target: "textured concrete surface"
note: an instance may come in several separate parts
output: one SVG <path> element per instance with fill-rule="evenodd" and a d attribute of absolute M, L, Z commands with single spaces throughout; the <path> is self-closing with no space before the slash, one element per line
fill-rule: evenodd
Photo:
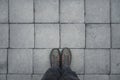
<path fill-rule="evenodd" d="M 86 47 L 89 48 L 110 48 L 110 25 L 108 24 L 89 24 L 87 25 L 86 26 Z"/>
<path fill-rule="evenodd" d="M 50 49 L 35 49 L 34 52 L 34 56 L 33 54 L 34 58 L 34 73 L 41 73 L 42 74 L 46 72 L 46 71 L 50 66 L 49 62 L 50 64 L 49 57 Z"/>
<path fill-rule="evenodd" d="M 109 57 L 110 51 L 109 50 L 101 49 L 97 50 L 91 49 L 86 49 L 85 52 L 85 62 L 86 60 L 85 65 L 85 73 L 88 74 L 92 73 L 95 74 L 108 74 L 110 70 L 109 67 L 110 66 L 109 61 L 110 57 L 109 59 L 110 55 Z"/>
<path fill-rule="evenodd" d="M 34 25 L 32 24 L 11 24 L 10 27 L 10 47 L 13 48 L 34 48 Z"/>
<path fill-rule="evenodd" d="M 61 15 L 59 16 L 61 16 L 60 21 L 62 23 L 84 23 L 84 0 L 61 0 L 61 6 L 59 7 L 61 7 L 60 11 Z"/>
<path fill-rule="evenodd" d="M 110 10 L 110 6 L 109 3 L 110 5 L 110 0 L 86 0 L 85 3 L 86 1 L 85 5 L 86 3 L 86 9 L 85 7 L 86 11 L 86 14 L 85 19 L 86 23 L 109 23 L 110 21 L 110 12 L 109 14 Z"/>
<path fill-rule="evenodd" d="M 28 74 L 32 73 L 32 55 L 33 53 L 31 49 L 9 49 L 8 54 L 8 66 L 9 64 L 8 69 L 8 73 L 28 73 Z"/>
<path fill-rule="evenodd" d="M 0 0 L 0 23 L 7 23 L 8 21 L 8 0 Z"/>
<path fill-rule="evenodd" d="M 77 73 L 78 74 L 84 74 L 84 49 L 72 49 L 71 52 L 75 54 L 72 54 L 73 58 L 72 56 L 71 69 Z M 78 58 L 75 57 L 80 57 Z"/>
<path fill-rule="evenodd" d="M 110 78 L 110 80 L 119 80 L 120 79 L 120 75 L 111 75 Z"/>
<path fill-rule="evenodd" d="M 59 6 L 58 8 L 59 4 L 59 0 L 34 0 L 35 2 L 35 22 L 39 22 L 37 23 L 42 22 L 58 22 L 59 20 Z"/>
<path fill-rule="evenodd" d="M 0 80 L 6 80 L 6 75 L 0 75 Z"/>
<path fill-rule="evenodd" d="M 88 80 L 109 80 L 109 76 L 107 75 L 85 75 L 85 78 L 83 79 Z"/>
<path fill-rule="evenodd" d="M 9 9 L 10 13 L 9 11 L 10 22 L 13 23 L 21 23 L 28 22 L 26 23 L 33 22 L 33 0 L 9 0 Z"/>
<path fill-rule="evenodd" d="M 84 48 L 85 46 L 85 25 L 83 24 L 62 24 L 61 27 L 61 47 L 64 48 L 62 47 L 76 48 Z"/>
<path fill-rule="evenodd" d="M 9 43 L 8 37 L 9 33 L 8 35 L 9 31 L 9 29 L 8 24 L 0 24 L 0 48 L 8 48 L 8 41 Z"/>
<path fill-rule="evenodd" d="M 120 48 L 120 24 L 112 24 L 112 48 Z"/>
<path fill-rule="evenodd" d="M 0 73 L 7 73 L 7 49 L 0 49 Z"/>
<path fill-rule="evenodd" d="M 54 48 L 60 48 L 61 51 L 65 47 L 70 48 L 72 53 L 72 58 L 71 69 L 76 72 L 81 80 L 119 80 L 120 78 L 120 21 L 120 0 L 0 0 L 0 80 L 40 80 L 46 71 L 50 66 L 49 55 L 53 47 Z"/>
<path fill-rule="evenodd" d="M 58 48 L 59 46 L 59 25 L 57 24 L 36 24 L 35 27 L 35 48 L 56 48 L 54 47 Z"/>
<path fill-rule="evenodd" d="M 120 74 L 120 50 L 118 49 L 113 50 L 115 49 L 111 50 L 111 73 L 114 74 Z"/>
<path fill-rule="evenodd" d="M 120 23 L 120 0 L 111 0 L 111 19 L 112 23 Z"/>
<path fill-rule="evenodd" d="M 7 80 L 31 80 L 31 75 L 7 75 Z"/>

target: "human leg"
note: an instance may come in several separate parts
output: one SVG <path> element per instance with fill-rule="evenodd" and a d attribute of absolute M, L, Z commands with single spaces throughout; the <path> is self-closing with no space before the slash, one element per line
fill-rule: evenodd
<path fill-rule="evenodd" d="M 65 67 L 65 65 L 62 69 L 62 75 L 60 79 L 61 80 L 80 80 L 77 75 L 74 71 L 72 71 L 70 67 Z"/>
<path fill-rule="evenodd" d="M 59 63 L 60 59 L 60 54 L 59 49 L 52 49 L 51 53 L 50 54 L 50 60 L 51 68 L 48 69 L 41 80 L 59 80 L 59 79 L 61 75 L 61 71 L 59 65 L 60 67 L 60 61 Z"/>
<path fill-rule="evenodd" d="M 62 50 L 62 73 L 61 71 L 62 75 L 60 79 L 61 80 L 80 80 L 77 76 L 77 74 L 73 71 L 72 71 L 70 67 L 72 56 L 70 49 L 66 48 Z"/>
<path fill-rule="evenodd" d="M 60 70 L 61 71 L 59 67 L 52 67 L 48 69 L 41 80 L 59 80 L 59 79 L 61 76 L 60 72 L 61 74 Z"/>

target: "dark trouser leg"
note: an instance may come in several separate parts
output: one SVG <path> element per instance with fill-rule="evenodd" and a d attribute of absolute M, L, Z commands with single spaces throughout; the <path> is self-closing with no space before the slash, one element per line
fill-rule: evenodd
<path fill-rule="evenodd" d="M 70 67 L 63 67 L 62 72 L 62 78 L 61 76 L 60 80 L 80 80 L 77 76 L 77 74 L 76 73 L 72 71 Z"/>
<path fill-rule="evenodd" d="M 56 67 L 51 67 L 53 68 L 49 68 L 46 72 L 41 80 L 59 80 L 59 79 L 61 76 L 60 72 L 60 68 Z"/>

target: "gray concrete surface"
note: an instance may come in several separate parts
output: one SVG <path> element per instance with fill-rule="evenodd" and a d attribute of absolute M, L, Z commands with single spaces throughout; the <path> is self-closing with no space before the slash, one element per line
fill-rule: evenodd
<path fill-rule="evenodd" d="M 8 0 L 0 0 L 0 23 L 8 23 Z"/>
<path fill-rule="evenodd" d="M 59 20 L 59 6 L 58 8 L 59 4 L 59 0 L 34 0 L 35 2 L 35 21 L 36 23 L 39 22 L 37 23 L 42 22 L 40 23 L 44 22 L 42 23 L 47 22 L 58 22 Z"/>
<path fill-rule="evenodd" d="M 72 58 L 71 69 L 76 72 L 81 80 L 120 80 L 120 23 L 120 0 L 0 0 L 0 80 L 40 80 L 45 72 L 50 66 L 49 59 L 49 55 L 52 48 L 60 48 L 60 50 L 65 47 L 71 48 Z"/>
<path fill-rule="evenodd" d="M 110 80 L 119 80 L 120 79 L 120 75 L 111 75 L 110 78 Z"/>
<path fill-rule="evenodd" d="M 64 48 L 62 47 L 76 48 L 84 48 L 85 46 L 85 25 L 83 24 L 61 24 L 61 47 Z"/>
<path fill-rule="evenodd" d="M 35 27 L 35 48 L 56 48 L 54 47 L 58 48 L 59 46 L 59 24 L 36 24 Z"/>
<path fill-rule="evenodd" d="M 86 8 L 86 13 L 85 22 L 88 23 L 109 23 L 110 21 L 110 0 L 86 0 L 85 3 L 86 1 L 85 6 L 86 4 L 85 10 Z"/>
<path fill-rule="evenodd" d="M 8 73 L 24 73 L 25 74 L 26 73 L 31 74 L 33 70 L 32 69 L 32 55 L 33 51 L 30 49 L 20 49 L 22 50 L 16 49 L 9 49 L 8 54 Z"/>
<path fill-rule="evenodd" d="M 11 24 L 10 27 L 10 48 L 34 48 L 34 25 L 32 24 Z"/>
<path fill-rule="evenodd" d="M 120 72 L 120 53 L 119 55 L 120 51 L 119 49 L 114 49 L 116 50 L 112 49 L 111 52 L 111 73 L 114 74 L 119 74 Z"/>
<path fill-rule="evenodd" d="M 108 24 L 87 24 L 86 27 L 86 47 L 89 48 L 110 48 L 110 25 Z"/>
<path fill-rule="evenodd" d="M 0 49 L 0 73 L 7 73 L 7 49 Z"/>
<path fill-rule="evenodd" d="M 61 18 L 60 19 L 61 23 L 84 23 L 84 0 L 61 0 L 60 3 L 61 1 L 60 12 L 60 16 Z"/>
<path fill-rule="evenodd" d="M 120 48 L 120 32 L 119 34 L 120 28 L 120 24 L 112 24 L 112 48 Z"/>
<path fill-rule="evenodd" d="M 0 24 L 0 48 L 8 48 L 8 44 L 9 40 L 8 41 L 9 35 L 9 29 L 8 24 Z"/>
<path fill-rule="evenodd" d="M 9 17 L 11 23 L 22 23 L 27 22 L 25 23 L 33 22 L 33 0 L 9 0 L 9 15 L 10 19 Z"/>
<path fill-rule="evenodd" d="M 2 80 L 6 80 L 6 75 L 2 75 L 4 74 L 0 75 L 0 79 Z"/>
<path fill-rule="evenodd" d="M 112 23 L 119 23 L 120 21 L 120 0 L 111 0 L 111 19 Z"/>
<path fill-rule="evenodd" d="M 85 80 L 109 80 L 109 76 L 107 75 L 85 75 Z"/>
<path fill-rule="evenodd" d="M 7 80 L 31 80 L 31 75 L 7 75 Z"/>
<path fill-rule="evenodd" d="M 85 62 L 86 60 L 85 65 L 85 73 L 88 74 L 92 73 L 95 74 L 109 74 L 110 68 L 109 70 L 110 66 L 109 68 L 110 65 L 109 62 L 110 64 L 109 60 L 110 62 L 109 58 L 110 60 L 110 51 L 105 49 L 100 49 L 96 50 L 92 49 L 86 49 L 85 52 Z"/>

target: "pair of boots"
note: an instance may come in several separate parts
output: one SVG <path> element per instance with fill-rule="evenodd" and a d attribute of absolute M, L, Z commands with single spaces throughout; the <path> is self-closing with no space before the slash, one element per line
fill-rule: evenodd
<path fill-rule="evenodd" d="M 50 54 L 50 61 L 51 67 L 58 67 L 62 68 L 65 67 L 69 67 L 71 63 L 71 59 L 72 57 L 70 49 L 66 48 L 64 48 L 61 53 L 60 53 L 59 49 L 52 49 L 51 53 Z"/>
<path fill-rule="evenodd" d="M 51 68 L 48 69 L 41 80 L 79 80 L 79 78 L 78 78 L 76 73 L 73 71 L 72 71 L 70 67 L 71 61 L 72 56 L 71 53 L 70 49 L 66 48 L 64 48 L 61 53 L 59 50 L 60 49 L 52 49 L 51 53 L 50 54 L 50 60 Z"/>

